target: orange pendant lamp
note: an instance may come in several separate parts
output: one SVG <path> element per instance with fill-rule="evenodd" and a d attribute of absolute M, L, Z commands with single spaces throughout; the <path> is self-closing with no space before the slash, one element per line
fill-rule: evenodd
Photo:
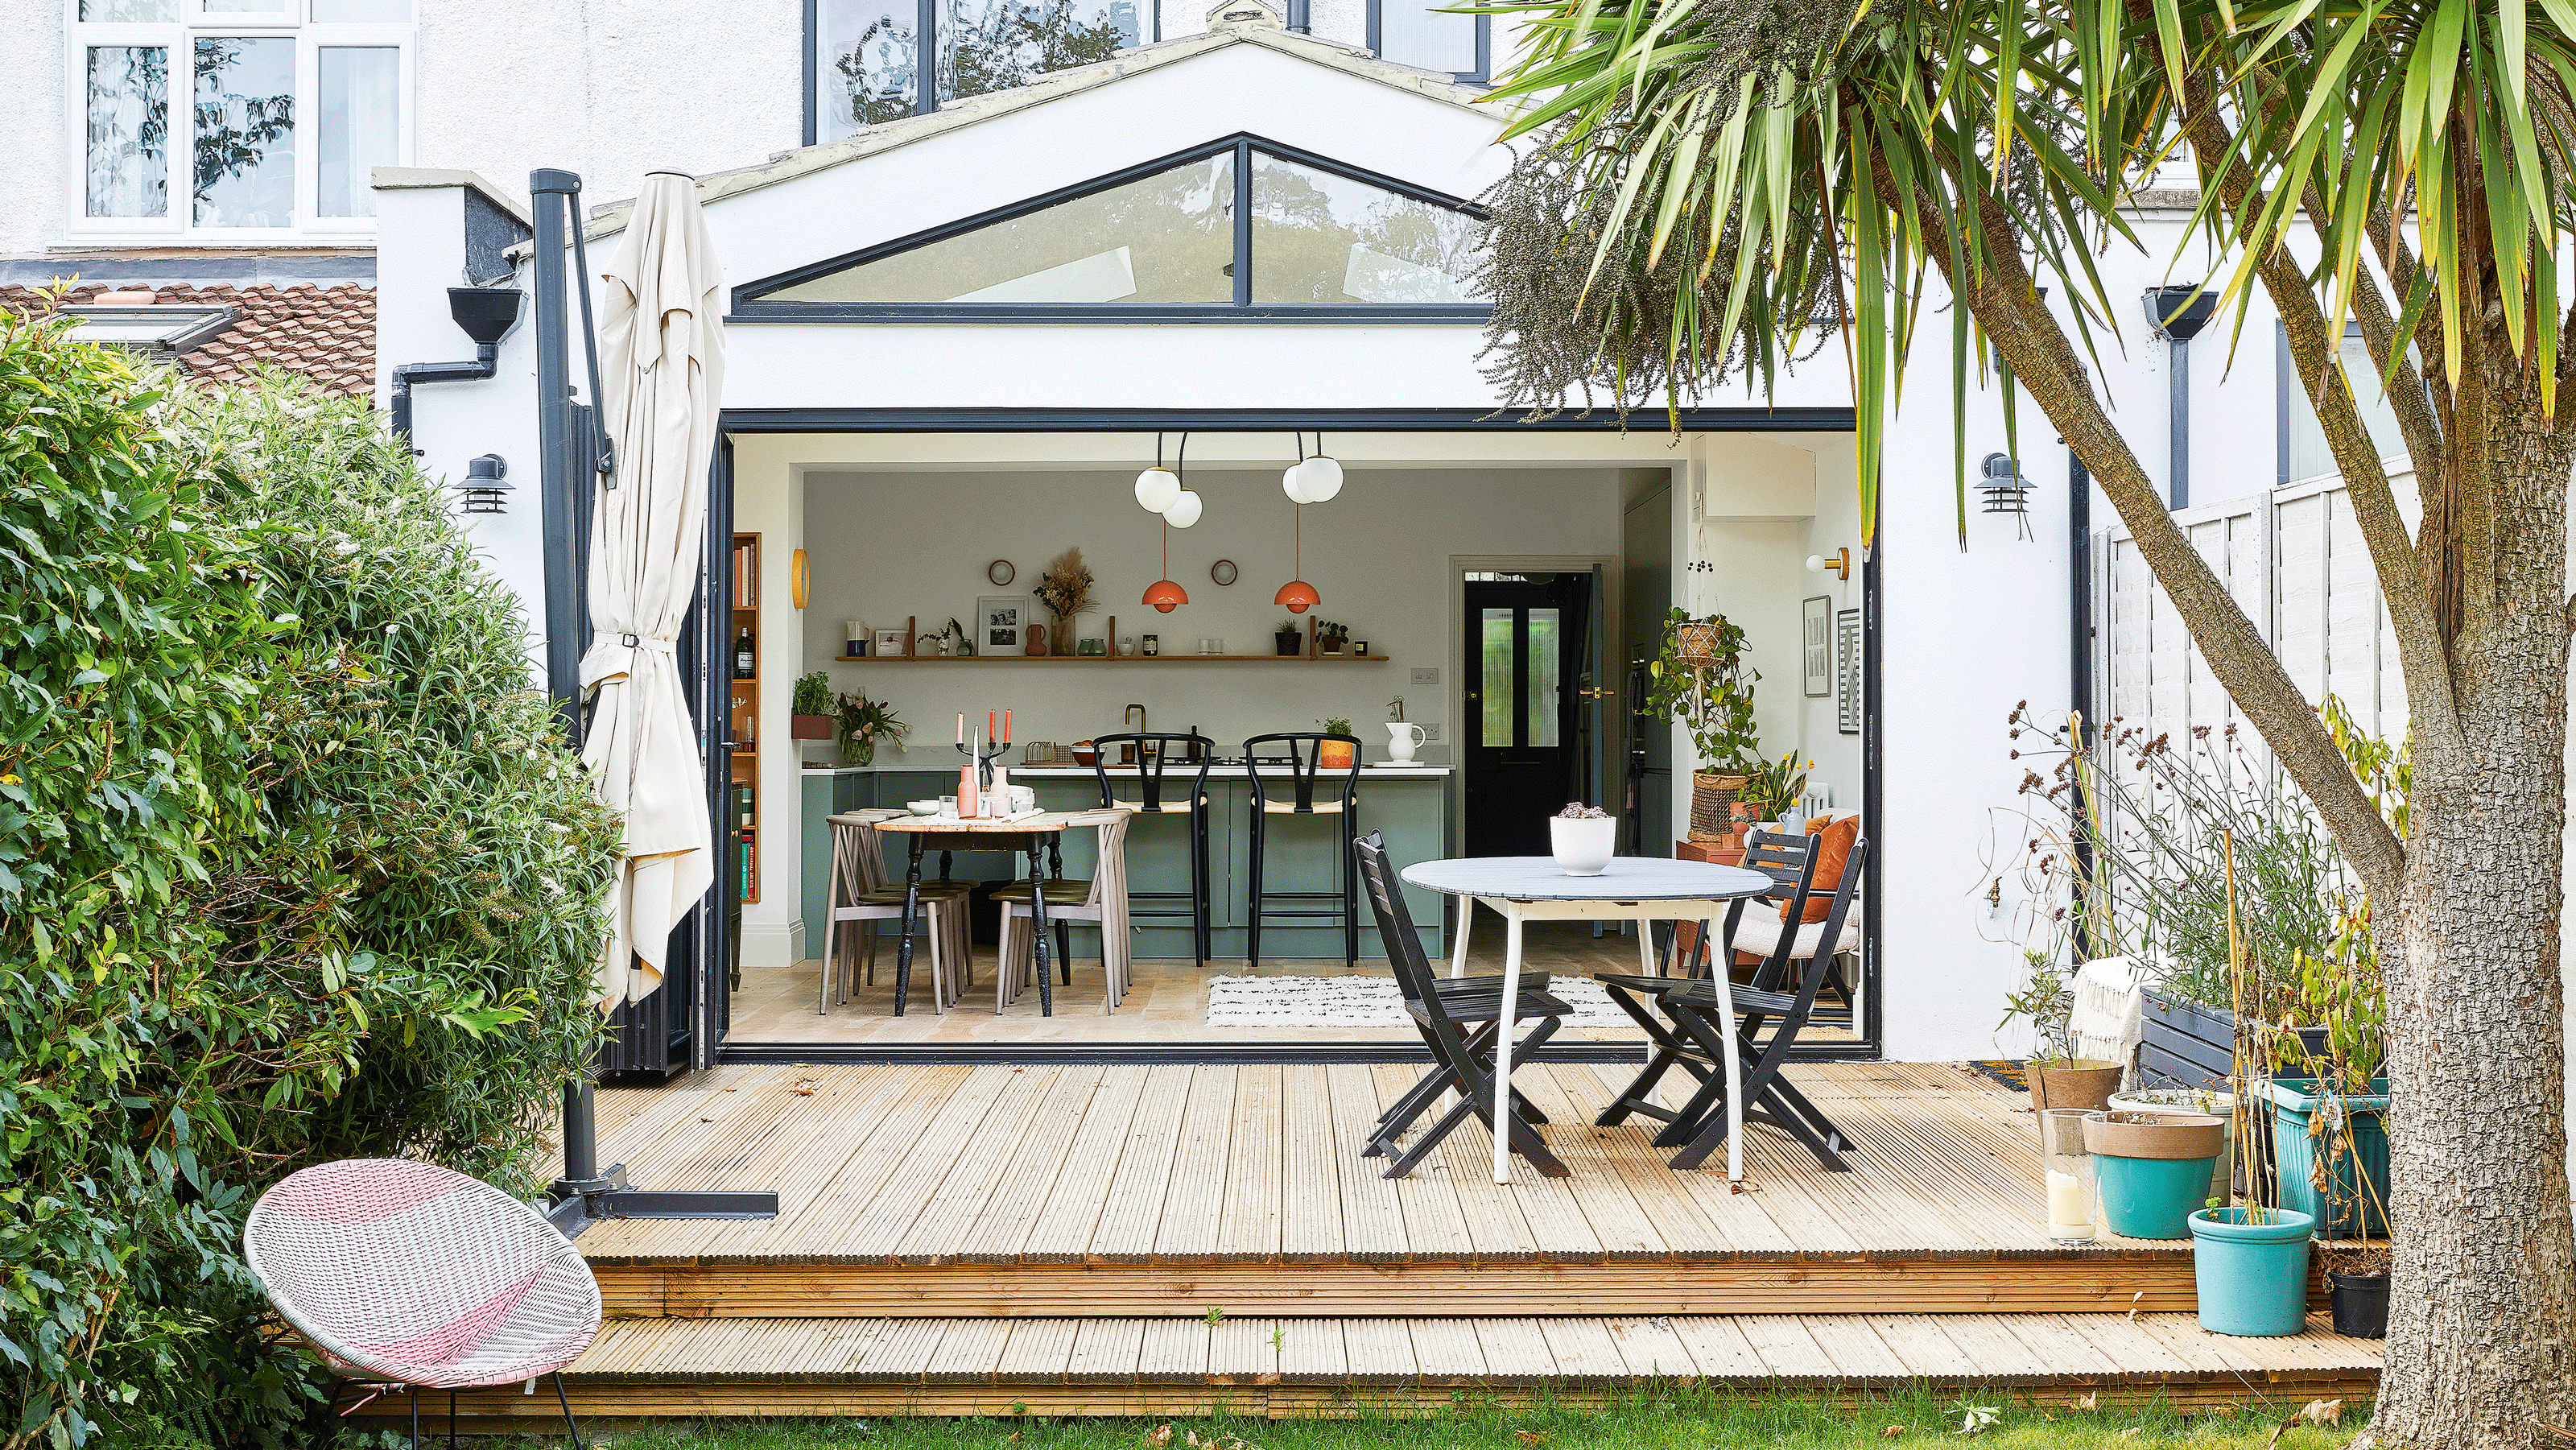
<path fill-rule="evenodd" d="M 1169 613 L 1189 600 L 1182 586 L 1168 577 L 1168 536 L 1177 519 L 1179 527 L 1187 527 L 1196 522 L 1200 512 L 1199 498 L 1185 489 L 1185 464 L 1188 435 L 1185 431 L 1180 442 L 1180 454 L 1171 477 L 1174 485 L 1174 498 L 1162 509 L 1156 511 L 1162 514 L 1162 540 L 1163 578 L 1148 586 L 1142 597 L 1142 603 L 1162 613 Z M 1161 470 L 1162 440 L 1158 433 L 1156 472 Z M 1143 502 L 1143 488 L 1140 480 L 1139 497 Z"/>
<path fill-rule="evenodd" d="M 1286 608 L 1293 614 L 1301 614 L 1320 605 L 1320 594 L 1312 585 L 1297 577 L 1280 588 L 1274 598 L 1274 602 Z M 1295 569 L 1302 576 L 1302 505 L 1295 505 L 1296 513 L 1295 538 Z"/>
<path fill-rule="evenodd" d="M 1186 591 L 1179 584 L 1168 577 L 1168 548 L 1169 524 L 1162 527 L 1163 549 L 1163 570 L 1165 577 L 1150 585 L 1144 592 L 1141 602 L 1163 613 L 1170 613 L 1177 607 L 1188 602 Z"/>

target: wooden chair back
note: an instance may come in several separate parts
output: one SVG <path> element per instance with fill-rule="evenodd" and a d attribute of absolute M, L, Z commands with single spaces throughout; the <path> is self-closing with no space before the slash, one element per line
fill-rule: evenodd
<path fill-rule="evenodd" d="M 1214 740 L 1192 733 L 1136 732 L 1094 737 L 1094 766 L 1104 809 L 1120 805 L 1109 772 L 1113 752 L 1122 745 L 1135 745 L 1142 796 L 1137 808 L 1150 813 L 1197 808 L 1205 801 L 1206 774 L 1213 754 Z M 1187 793 L 1171 804 L 1165 777 L 1166 769 L 1177 762 L 1190 777 Z"/>
<path fill-rule="evenodd" d="M 1355 736 L 1320 732 L 1285 732 L 1249 737 L 1245 742 L 1245 762 L 1255 799 L 1255 809 L 1308 814 L 1353 810 L 1362 744 Z M 1343 774 L 1336 792 L 1332 778 L 1321 767 L 1321 745 L 1327 741 L 1346 743 L 1351 747 L 1351 764 Z M 1259 748 L 1269 744 L 1286 747 L 1265 761 Z M 1318 785 L 1333 793 L 1319 804 Z M 1264 766 L 1271 772 L 1265 781 Z"/>

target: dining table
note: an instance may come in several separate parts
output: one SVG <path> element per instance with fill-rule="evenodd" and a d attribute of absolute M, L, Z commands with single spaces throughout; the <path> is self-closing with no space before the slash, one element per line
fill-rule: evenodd
<path fill-rule="evenodd" d="M 1637 923 L 1640 953 L 1647 975 L 1660 975 L 1649 923 L 1662 920 L 1698 922 L 1702 931 L 1724 916 L 1731 902 L 1762 895 L 1776 885 L 1765 873 L 1740 867 L 1651 857 L 1613 857 L 1599 875 L 1574 875 L 1547 855 L 1426 860 L 1404 868 L 1399 875 L 1408 884 L 1460 899 L 1450 976 L 1464 976 L 1473 908 L 1480 902 L 1504 917 L 1506 953 L 1495 1047 L 1493 1122 L 1505 1122 L 1523 955 L 1524 926 L 1531 921 L 1628 921 Z M 1724 1035 L 1729 1181 L 1742 1180 L 1742 1069 L 1739 1036 L 1730 1029 Z M 1507 1136 L 1494 1135 L 1493 1182 L 1506 1185 L 1511 1181 Z M 1722 967 L 1711 974 L 1724 1022 L 1732 1019 L 1733 1006 L 1728 973 Z"/>
<path fill-rule="evenodd" d="M 944 850 L 1025 851 L 1029 862 L 1034 939 L 1034 966 L 1040 990 L 1042 1015 L 1052 1017 L 1052 979 L 1049 966 L 1047 909 L 1044 888 L 1048 870 L 1047 848 L 1082 817 L 1097 816 L 1097 810 L 1071 812 L 1030 812 L 1004 817 L 962 817 L 947 815 L 895 815 L 873 823 L 877 831 L 909 837 L 904 905 L 897 951 L 894 1015 L 903 1016 L 907 1000 L 924 851 L 935 845 Z"/>

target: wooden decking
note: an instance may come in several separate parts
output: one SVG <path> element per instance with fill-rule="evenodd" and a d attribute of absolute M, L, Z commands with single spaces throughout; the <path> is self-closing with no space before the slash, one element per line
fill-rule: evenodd
<path fill-rule="evenodd" d="M 2045 1239 L 2036 1144 L 2022 1098 L 1958 1066 L 1889 1063 L 1794 1066 L 1793 1079 L 1857 1141 L 1850 1173 L 1829 1173 L 1778 1133 L 1750 1130 L 1747 1191 L 1733 1192 L 1721 1172 L 1674 1173 L 1641 1125 L 1591 1125 L 1630 1068 L 1549 1062 L 1515 1078 L 1552 1121 L 1542 1132 L 1573 1176 L 1489 1182 L 1490 1140 L 1471 1126 L 1404 1181 L 1358 1155 L 1365 1129 L 1421 1069 L 1361 1064 L 732 1067 L 663 1087 L 601 1093 L 602 1152 L 650 1188 L 775 1188 L 784 1212 L 775 1222 L 613 1220 L 578 1240 L 601 1282 L 612 1324 L 572 1375 L 592 1414 L 1049 1411 L 1182 1413 L 1220 1403 L 1285 1414 L 1471 1386 L 1503 1396 L 1691 1379 L 1858 1390 L 1913 1382 L 2200 1398 L 2372 1393 L 2378 1348 L 2317 1329 L 2295 1340 L 2224 1340 L 2196 1328 L 2189 1244 L 2116 1240 L 2070 1249 Z M 496 1394 L 480 1401 L 495 1416 L 536 1415 L 544 1398 Z"/>

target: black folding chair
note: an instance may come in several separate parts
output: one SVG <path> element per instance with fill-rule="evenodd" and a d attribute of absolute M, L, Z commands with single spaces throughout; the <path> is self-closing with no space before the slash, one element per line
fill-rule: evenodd
<path fill-rule="evenodd" d="M 1494 1044 L 1499 1040 L 1502 998 L 1499 978 L 1439 979 L 1427 961 L 1379 833 L 1373 831 L 1352 843 L 1357 873 L 1374 912 L 1406 1006 L 1434 1059 L 1435 1069 L 1383 1115 L 1364 1156 L 1393 1155 L 1397 1138 L 1429 1110 L 1443 1091 L 1456 1091 L 1460 1100 L 1391 1163 L 1383 1177 L 1402 1177 L 1472 1114 L 1493 1130 Z M 1550 1152 L 1531 1125 L 1547 1119 L 1514 1090 L 1505 1118 L 1509 1146 L 1546 1176 L 1567 1177 L 1570 1171 Z M 1525 984 L 1515 1003 L 1516 1018 L 1537 1024 L 1512 1050 L 1517 1064 L 1552 1036 L 1571 1006 Z"/>
<path fill-rule="evenodd" d="M 1607 1126 L 1633 1113 L 1665 1122 L 1654 1143 L 1681 1149 L 1670 1166 L 1694 1169 L 1726 1142 L 1728 1095 L 1741 1090 L 1744 1122 L 1764 1122 L 1803 1142 L 1830 1171 L 1849 1171 L 1841 1155 L 1851 1143 L 1825 1115 L 1781 1074 L 1832 967 L 1833 954 L 1818 949 L 1800 961 L 1793 956 L 1813 878 L 1813 836 L 1799 857 L 1795 883 L 1785 895 L 1792 930 L 1783 930 L 1749 986 L 1732 989 L 1735 1020 L 1724 1021 L 1714 979 L 1704 971 L 1687 978 L 1603 977 L 1605 985 L 1647 1032 L 1655 1047 L 1647 1068 L 1596 1121 Z M 1865 870 L 1868 841 L 1856 841 L 1820 928 L 1819 942 L 1837 941 Z M 1696 1092 L 1678 1111 L 1663 1110 L 1651 1096 L 1663 1074 L 1678 1062 L 1700 1079 Z M 1748 842 L 1748 863 L 1760 849 L 1768 856 L 1758 869 L 1779 872 L 1797 838 L 1757 835 Z M 1746 1070 L 1740 1089 L 1729 1083 L 1723 1066 L 1726 1031 L 1735 1031 Z M 1718 953 L 1719 964 L 1731 959 L 1736 925 L 1748 902 L 1731 906 Z M 1642 1010 L 1639 999 L 1652 1000 L 1664 1021 Z M 1794 961 L 1803 966 L 1793 984 L 1788 976 Z M 1777 890 L 1754 901 L 1783 899 Z"/>

